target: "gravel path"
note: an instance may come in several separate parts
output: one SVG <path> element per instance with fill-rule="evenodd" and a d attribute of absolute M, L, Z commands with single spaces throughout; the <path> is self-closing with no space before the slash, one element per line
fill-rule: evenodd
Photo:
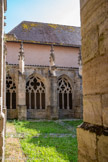
<path fill-rule="evenodd" d="M 25 162 L 26 160 L 26 159 L 22 151 L 20 144 L 19 139 L 16 132 L 14 125 L 11 123 L 7 123 L 6 128 L 7 126 L 6 131 L 6 143 L 5 147 L 6 145 L 5 152 L 5 162 Z"/>

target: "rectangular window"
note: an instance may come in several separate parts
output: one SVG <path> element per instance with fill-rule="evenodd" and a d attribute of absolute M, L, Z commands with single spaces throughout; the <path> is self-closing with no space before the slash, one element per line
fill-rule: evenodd
<path fill-rule="evenodd" d="M 37 92 L 36 97 L 37 109 L 40 109 L 40 93 L 38 93 Z"/>
<path fill-rule="evenodd" d="M 12 94 L 12 109 L 16 109 L 16 93 L 14 91 Z"/>
<path fill-rule="evenodd" d="M 59 93 L 59 108 L 62 109 L 62 93 Z"/>
<path fill-rule="evenodd" d="M 67 95 L 68 94 L 64 93 L 64 109 L 67 109 Z"/>
<path fill-rule="evenodd" d="M 27 109 L 29 109 L 29 94 L 30 93 L 26 92 L 26 101 Z"/>
<path fill-rule="evenodd" d="M 72 109 L 72 93 L 69 93 L 69 108 Z"/>
<path fill-rule="evenodd" d="M 42 109 L 45 109 L 45 93 L 42 93 Z"/>
<path fill-rule="evenodd" d="M 6 103 L 7 109 L 10 109 L 10 92 L 7 92 L 6 95 Z"/>
<path fill-rule="evenodd" d="M 35 100 L 34 99 L 34 92 L 32 92 L 31 95 L 31 109 L 35 109 L 35 105 L 34 104 Z"/>

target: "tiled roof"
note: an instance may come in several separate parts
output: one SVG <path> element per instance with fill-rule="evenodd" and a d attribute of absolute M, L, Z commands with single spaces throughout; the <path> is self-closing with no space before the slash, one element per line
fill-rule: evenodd
<path fill-rule="evenodd" d="M 16 38 L 16 40 L 21 41 L 32 43 L 45 44 L 52 44 L 64 46 L 72 46 L 79 47 L 81 44 L 80 27 L 76 27 L 63 25 L 54 24 L 42 23 L 26 21 L 24 21 L 22 22 L 8 33 L 7 35 L 14 35 Z"/>

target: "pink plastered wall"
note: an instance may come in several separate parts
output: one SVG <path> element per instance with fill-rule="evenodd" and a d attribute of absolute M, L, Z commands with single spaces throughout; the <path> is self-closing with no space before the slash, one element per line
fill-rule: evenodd
<path fill-rule="evenodd" d="M 25 64 L 28 65 L 49 65 L 49 61 L 50 49 L 51 47 L 48 45 L 44 45 L 30 44 L 24 43 L 23 46 L 24 46 Z M 56 63 L 57 66 L 68 67 L 78 67 L 78 57 L 79 49 L 77 48 L 70 47 L 54 46 L 54 50 Z M 7 62 L 10 64 L 18 64 L 18 57 L 19 53 L 20 43 L 11 42 L 7 42 Z"/>

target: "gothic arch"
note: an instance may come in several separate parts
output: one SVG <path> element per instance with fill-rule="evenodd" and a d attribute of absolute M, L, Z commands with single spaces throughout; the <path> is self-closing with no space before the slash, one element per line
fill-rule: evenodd
<path fill-rule="evenodd" d="M 30 75 L 27 80 L 26 85 L 26 101 L 27 109 L 45 109 L 46 105 L 46 90 L 44 81 L 43 77 L 40 77 L 40 75 L 33 73 L 35 74 Z"/>
<path fill-rule="evenodd" d="M 70 78 L 66 75 L 61 75 L 58 79 L 58 85 L 57 89 L 58 95 L 58 108 L 61 109 L 69 109 L 67 110 L 72 109 L 73 103 L 73 98 L 72 100 L 73 96 L 73 92 L 72 94 L 73 90 L 72 85 Z"/>
<path fill-rule="evenodd" d="M 11 75 L 7 74 L 6 79 L 6 103 L 7 109 L 16 109 L 16 85 Z"/>

